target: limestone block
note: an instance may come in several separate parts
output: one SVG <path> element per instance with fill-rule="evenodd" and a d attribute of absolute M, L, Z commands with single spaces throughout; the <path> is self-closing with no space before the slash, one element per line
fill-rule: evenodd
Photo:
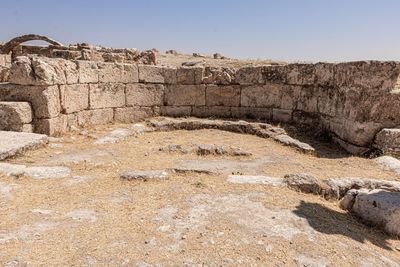
<path fill-rule="evenodd" d="M 170 85 L 166 87 L 165 96 L 166 102 L 168 106 L 205 106 L 205 85 Z"/>
<path fill-rule="evenodd" d="M 62 112 L 68 114 L 87 109 L 89 106 L 89 84 L 75 84 L 73 85 L 60 85 L 61 106 Z"/>
<path fill-rule="evenodd" d="M 247 67 L 243 67 L 237 70 L 235 77 L 235 83 L 237 83 L 241 85 L 245 85 L 264 84 L 265 82 L 265 78 L 263 73 L 264 69 L 264 66 L 251 66 Z"/>
<path fill-rule="evenodd" d="M 125 85 L 118 83 L 101 83 L 97 84 L 90 84 L 90 98 L 89 96 L 90 102 L 90 109 L 97 109 L 115 107 L 123 107 L 125 104 Z"/>
<path fill-rule="evenodd" d="M 57 136 L 67 131 L 67 119 L 66 115 L 61 114 L 57 117 L 48 119 L 43 119 L 35 120 L 34 123 L 34 128 L 36 133 L 47 134 L 45 135 L 53 136 Z"/>
<path fill-rule="evenodd" d="M 38 119 L 47 118 L 52 118 L 57 116 L 60 112 L 60 100 L 59 89 L 57 85 L 51 86 L 28 86 L 8 84 L 3 84 L 0 88 L 0 101 L 20 101 L 27 102 L 31 103 L 34 115 L 34 117 Z"/>
<path fill-rule="evenodd" d="M 297 105 L 298 110 L 310 113 L 317 113 L 318 111 L 318 88 L 304 87 L 301 90 L 299 98 Z"/>
<path fill-rule="evenodd" d="M 77 113 L 77 122 L 79 126 L 97 125 L 106 124 L 112 122 L 114 117 L 114 113 L 113 109 L 109 108 L 107 109 L 100 109 L 88 110 L 82 111 Z"/>
<path fill-rule="evenodd" d="M 248 119 L 257 119 L 266 120 L 268 121 L 272 119 L 272 108 L 267 108 L 247 107 L 231 107 L 231 115 L 233 118 Z"/>
<path fill-rule="evenodd" d="M 358 194 L 356 195 L 354 203 L 351 211 L 358 216 L 364 221 L 370 224 L 381 227 L 389 234 L 400 236 L 400 192 L 391 192 L 379 189 L 375 189 L 368 192 L 365 190 L 359 190 Z"/>
<path fill-rule="evenodd" d="M 240 105 L 240 87 L 238 86 L 222 86 L 208 85 L 206 88 L 206 102 L 207 106 L 234 106 L 236 107 Z"/>
<path fill-rule="evenodd" d="M 165 73 L 164 67 L 151 65 L 138 65 L 139 75 L 139 80 L 140 82 L 153 83 L 165 83 L 164 71 Z"/>
<path fill-rule="evenodd" d="M 232 117 L 231 116 L 231 109 L 230 107 L 220 106 L 193 106 L 191 115 L 197 117 L 205 118 L 209 117 L 228 118 Z"/>
<path fill-rule="evenodd" d="M 334 82 L 334 73 L 335 67 L 334 69 L 334 64 L 328 63 L 318 63 L 314 65 L 315 83 L 316 85 L 327 86 L 333 86 Z"/>
<path fill-rule="evenodd" d="M 318 126 L 319 128 L 320 120 L 320 116 L 317 114 L 313 113 L 309 113 L 301 111 L 294 111 L 292 114 L 292 120 L 298 124 L 308 125 L 312 125 L 316 127 Z"/>
<path fill-rule="evenodd" d="M 173 67 L 164 67 L 164 83 L 167 84 L 176 84 L 177 82 L 177 68 Z"/>
<path fill-rule="evenodd" d="M 386 128 L 378 132 L 375 138 L 374 147 L 375 147 L 379 149 L 385 153 L 389 152 L 390 153 L 399 153 L 400 151 L 400 129 L 394 128 L 390 129 Z"/>
<path fill-rule="evenodd" d="M 20 124 L 31 123 L 32 121 L 32 110 L 31 106 L 29 102 L 0 102 L 0 123 L 2 124 L 6 122 L 6 121 L 10 124 Z"/>
<path fill-rule="evenodd" d="M 128 107 L 124 108 L 117 108 L 115 109 L 114 118 L 115 122 L 126 123 L 130 123 L 143 120 L 143 119 L 151 117 L 158 115 L 156 109 L 155 109 L 151 107 Z"/>
<path fill-rule="evenodd" d="M 279 106 L 280 108 L 290 110 L 294 110 L 297 108 L 297 104 L 300 98 L 302 87 L 293 85 L 291 86 L 282 86 L 281 95 L 281 102 Z"/>
<path fill-rule="evenodd" d="M 97 62 L 89 61 L 76 61 L 76 62 L 78 69 L 79 83 L 98 83 L 99 81 L 99 71 L 98 67 Z"/>
<path fill-rule="evenodd" d="M 204 68 L 202 67 L 182 67 L 177 69 L 177 83 L 180 84 L 190 85 L 197 84 L 201 84 L 203 79 L 204 72 Z"/>
<path fill-rule="evenodd" d="M 0 66 L 0 83 L 4 82 L 8 82 L 9 80 L 10 70 L 11 69 L 6 67 Z"/>
<path fill-rule="evenodd" d="M 164 85 L 158 84 L 148 84 L 137 83 L 133 84 L 126 84 L 126 106 L 163 106 L 164 96 Z"/>
<path fill-rule="evenodd" d="M 137 65 L 132 64 L 110 63 L 102 62 L 98 64 L 99 82 L 108 83 L 116 82 L 121 83 L 137 83 L 139 79 L 138 73 L 138 69 Z"/>
<path fill-rule="evenodd" d="M 259 85 L 242 87 L 241 94 L 241 106 L 248 107 L 279 107 L 281 103 L 282 87 L 281 85 L 271 84 L 266 85 Z"/>
<path fill-rule="evenodd" d="M 0 131 L 0 161 L 13 156 L 21 154 L 26 151 L 43 145 L 48 142 L 48 137 L 44 135 L 35 134 L 27 133 L 21 133 L 5 131 Z"/>
<path fill-rule="evenodd" d="M 287 83 L 293 85 L 314 85 L 315 81 L 315 66 L 312 64 L 291 64 L 287 66 L 288 73 L 287 71 Z"/>
<path fill-rule="evenodd" d="M 287 77 L 288 67 L 286 66 L 282 66 L 268 65 L 263 68 L 263 75 L 265 82 L 269 83 L 286 84 L 287 82 Z"/>
<path fill-rule="evenodd" d="M 161 115 L 164 116 L 177 117 L 181 117 L 190 116 L 191 114 L 192 107 L 190 106 L 161 106 Z"/>
<path fill-rule="evenodd" d="M 275 107 L 272 111 L 272 117 L 273 121 L 282 122 L 288 122 L 292 121 L 292 110 L 280 109 L 275 109 Z"/>
<path fill-rule="evenodd" d="M 10 82 L 15 84 L 28 85 L 45 85 L 62 84 L 66 84 L 67 82 L 66 72 L 72 73 L 69 77 L 70 81 L 74 80 L 72 77 L 75 70 L 73 65 L 62 59 L 42 57 L 35 56 L 31 57 L 22 56 L 16 58 L 11 67 L 10 74 Z"/>

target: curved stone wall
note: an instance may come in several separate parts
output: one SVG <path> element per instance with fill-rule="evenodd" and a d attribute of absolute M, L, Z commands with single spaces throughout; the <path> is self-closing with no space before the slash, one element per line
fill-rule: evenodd
<path fill-rule="evenodd" d="M 177 68 L 157 66 L 68 60 L 33 56 L 17 58 L 12 65 L 9 79 L 10 83 L 0 85 L 0 101 L 25 101 L 31 104 L 33 111 L 33 124 L 35 132 L 56 135 L 74 127 L 113 122 L 131 122 L 158 115 L 176 116 L 217 117 L 265 120 L 304 124 L 329 131 L 337 142 L 352 153 L 362 153 L 373 146 L 376 134 L 384 128 L 396 128 L 400 123 L 400 86 L 399 82 L 400 66 L 399 62 L 388 62 L 368 61 L 333 64 L 329 63 L 252 66 L 237 69 L 221 68 L 185 67 Z"/>

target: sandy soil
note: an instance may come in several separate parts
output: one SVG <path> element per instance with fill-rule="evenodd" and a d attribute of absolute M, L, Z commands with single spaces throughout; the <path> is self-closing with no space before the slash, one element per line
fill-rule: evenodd
<path fill-rule="evenodd" d="M 270 140 L 257 137 L 214 130 L 155 132 L 127 138 L 115 144 L 94 145 L 96 138 L 106 135 L 113 129 L 129 126 L 123 125 L 98 127 L 81 133 L 66 134 L 59 140 L 53 140 L 51 145 L 7 161 L 13 163 L 42 166 L 66 166 L 72 169 L 71 177 L 41 180 L 24 177 L 19 178 L 0 176 L 0 241 L 0 263 L 7 266 L 235 266 L 400 266 L 400 241 L 383 233 L 378 229 L 367 227 L 348 214 L 340 210 L 336 202 L 327 201 L 317 196 L 298 193 L 285 188 L 262 185 L 234 184 L 227 182 L 228 171 L 280 177 L 290 173 L 304 172 L 312 174 L 320 179 L 356 176 L 400 181 L 400 177 L 391 172 L 381 170 L 372 160 L 348 156 L 343 153 L 334 153 L 335 157 L 326 157 L 331 153 L 319 153 L 319 157 L 301 154 L 292 148 L 283 146 Z M 170 173 L 167 180 L 139 181 L 127 181 L 119 178 L 119 173 L 126 170 L 163 170 L 177 166 L 188 160 L 207 161 L 217 161 L 228 166 L 227 173 L 215 175 Z M 230 145 L 251 152 L 252 156 L 203 156 L 159 151 L 169 144 L 191 145 L 198 144 Z"/>

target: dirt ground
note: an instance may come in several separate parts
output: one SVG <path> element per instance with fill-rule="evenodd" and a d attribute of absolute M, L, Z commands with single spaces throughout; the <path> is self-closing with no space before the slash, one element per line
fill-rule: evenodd
<path fill-rule="evenodd" d="M 320 179 L 348 177 L 362 177 L 400 181 L 400 176 L 380 169 L 372 160 L 349 156 L 344 153 L 319 153 L 320 156 L 306 155 L 267 139 L 246 135 L 213 130 L 154 132 L 133 136 L 112 144 L 93 144 L 97 139 L 106 135 L 113 129 L 128 127 L 126 124 L 99 127 L 78 133 L 65 134 L 61 139 L 53 139 L 50 145 L 6 162 L 34 166 L 68 166 L 72 172 L 69 177 L 58 179 L 39 179 L 0 176 L 0 242 L 0 263 L 6 266 L 290 266 L 400 266 L 400 240 L 385 234 L 378 229 L 366 226 L 350 215 L 340 210 L 336 202 L 325 200 L 318 196 L 297 193 L 286 188 L 251 184 L 232 184 L 227 181 L 227 176 L 232 173 L 278 177 L 293 173 L 309 173 Z M 193 173 L 180 174 L 170 172 L 166 180 L 128 181 L 119 178 L 119 173 L 128 170 L 166 170 L 189 163 L 206 162 L 223 166 L 221 174 L 212 175 Z M 189 146 L 194 144 L 231 145 L 252 153 L 251 156 L 202 156 L 192 153 L 166 152 L 159 149 L 171 145 Z M 321 144 L 319 150 L 334 150 Z"/>

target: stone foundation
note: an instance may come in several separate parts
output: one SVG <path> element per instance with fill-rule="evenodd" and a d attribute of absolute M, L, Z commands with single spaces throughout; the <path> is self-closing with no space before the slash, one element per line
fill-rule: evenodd
<path fill-rule="evenodd" d="M 131 122 L 158 115 L 173 116 L 218 117 L 244 119 L 258 119 L 281 122 L 303 124 L 329 132 L 338 143 L 350 152 L 360 154 L 374 147 L 375 136 L 384 128 L 396 128 L 400 123 L 400 103 L 399 86 L 400 64 L 396 62 L 384 62 L 370 61 L 333 64 L 328 63 L 306 64 L 298 64 L 245 67 L 236 70 L 223 68 L 183 67 L 179 68 L 145 65 L 68 60 L 33 56 L 17 57 L 10 69 L 9 84 L 0 84 L 0 101 L 21 101 L 31 103 L 33 115 L 32 122 L 35 132 L 53 135 L 57 135 L 76 127 L 114 122 Z"/>

